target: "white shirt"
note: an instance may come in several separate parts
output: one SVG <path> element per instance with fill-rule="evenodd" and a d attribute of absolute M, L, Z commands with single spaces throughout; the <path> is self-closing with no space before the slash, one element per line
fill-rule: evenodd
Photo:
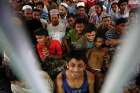
<path fill-rule="evenodd" d="M 47 28 L 50 38 L 52 38 L 52 40 L 60 40 L 58 41 L 62 42 L 62 38 L 64 37 L 66 29 L 66 26 L 62 23 L 61 22 L 56 26 L 54 26 L 51 24 L 48 25 Z"/>

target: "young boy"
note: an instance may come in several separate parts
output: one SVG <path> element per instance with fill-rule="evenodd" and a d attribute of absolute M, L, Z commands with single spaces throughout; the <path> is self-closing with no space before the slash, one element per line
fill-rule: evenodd
<path fill-rule="evenodd" d="M 103 66 L 103 62 L 107 59 L 104 58 L 108 58 L 108 50 L 107 49 L 102 47 L 104 42 L 104 39 L 101 37 L 96 37 L 95 40 L 95 48 L 89 49 L 87 53 L 87 56 L 89 60 L 88 59 L 88 63 L 89 69 L 93 72 L 101 72 Z"/>
<path fill-rule="evenodd" d="M 90 72 L 84 69 L 86 69 L 86 62 L 87 62 L 86 58 L 80 50 L 75 50 L 77 51 L 73 51 L 70 55 L 70 59 L 69 59 L 67 64 L 67 68 L 64 72 L 63 70 L 60 74 L 59 73 L 56 79 L 56 84 L 57 90 L 56 88 L 56 93 L 94 93 L 94 75 Z"/>
<path fill-rule="evenodd" d="M 45 29 L 41 28 L 37 29 L 35 32 L 35 36 L 37 43 L 36 47 L 37 51 L 37 54 L 38 52 L 40 59 L 41 57 L 41 59 L 43 62 L 46 58 L 47 57 L 49 56 L 49 49 L 48 51 L 49 45 L 49 38 L 48 33 Z"/>
<path fill-rule="evenodd" d="M 101 37 L 96 37 L 95 40 L 95 48 L 89 49 L 88 53 L 87 54 L 88 60 L 89 58 L 88 62 L 88 66 L 87 69 L 92 72 L 94 73 L 95 77 L 95 93 L 99 93 L 99 91 L 101 88 L 104 81 L 105 73 L 103 73 L 107 71 L 103 71 L 107 69 L 104 69 L 106 65 L 105 66 L 106 62 L 107 61 L 109 60 L 108 51 L 107 49 L 102 47 L 104 42 L 104 39 Z"/>

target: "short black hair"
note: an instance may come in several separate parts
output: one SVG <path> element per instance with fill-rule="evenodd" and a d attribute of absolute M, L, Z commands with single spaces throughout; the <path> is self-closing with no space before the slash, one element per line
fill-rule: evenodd
<path fill-rule="evenodd" d="M 116 2 L 115 2 L 111 4 L 111 9 L 113 5 L 117 5 L 118 7 L 118 3 Z"/>
<path fill-rule="evenodd" d="M 34 7 L 33 12 L 41 12 L 39 9 L 35 8 Z"/>
<path fill-rule="evenodd" d="M 103 39 L 104 42 L 105 38 L 99 35 L 96 35 L 95 40 L 95 42 L 98 38 Z"/>
<path fill-rule="evenodd" d="M 107 16 L 103 16 L 102 19 L 102 20 L 106 18 L 108 18 L 112 19 L 110 15 L 105 15 Z"/>
<path fill-rule="evenodd" d="M 67 58 L 67 62 L 68 62 L 73 58 L 75 58 L 77 60 L 82 60 L 86 65 L 88 61 L 87 62 L 86 52 L 83 50 L 72 50 L 69 54 Z"/>
<path fill-rule="evenodd" d="M 40 1 L 36 3 L 36 7 L 38 5 L 42 5 L 42 7 L 44 7 L 44 3 L 41 1 Z"/>
<path fill-rule="evenodd" d="M 116 19 L 115 24 L 118 25 L 122 23 L 127 23 L 128 22 L 128 18 L 118 18 L 120 19 Z"/>
<path fill-rule="evenodd" d="M 38 29 L 34 31 L 34 35 L 43 35 L 48 36 L 48 31 L 46 29 L 42 28 L 38 28 Z"/>
<path fill-rule="evenodd" d="M 90 23 L 89 23 L 86 28 L 86 32 L 88 33 L 89 32 L 95 31 L 95 33 L 97 29 L 95 25 Z"/>
<path fill-rule="evenodd" d="M 102 3 L 98 2 L 96 5 L 96 6 L 100 6 L 102 11 L 104 10 Z"/>
<path fill-rule="evenodd" d="M 128 1 L 130 0 L 120 0 L 118 1 L 118 5 L 119 7 L 122 3 L 126 2 L 128 5 Z"/>
<path fill-rule="evenodd" d="M 76 16 L 74 14 L 70 13 L 69 15 L 68 13 L 67 19 L 71 17 L 76 18 Z"/>
<path fill-rule="evenodd" d="M 77 17 L 75 23 L 75 24 L 79 24 L 77 23 L 82 24 L 80 23 L 85 24 L 86 24 L 86 20 L 83 18 Z"/>

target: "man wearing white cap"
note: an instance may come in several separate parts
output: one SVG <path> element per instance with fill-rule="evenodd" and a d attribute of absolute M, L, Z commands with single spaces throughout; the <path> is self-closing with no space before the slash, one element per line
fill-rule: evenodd
<path fill-rule="evenodd" d="M 86 7 L 84 2 L 78 2 L 76 6 L 77 8 L 77 9 L 76 13 L 77 17 L 85 19 L 86 23 L 88 20 L 88 16 L 86 12 Z"/>
<path fill-rule="evenodd" d="M 24 20 L 31 20 L 32 18 L 32 13 L 33 11 L 31 6 L 29 5 L 24 5 L 22 8 L 24 18 L 26 19 Z"/>
<path fill-rule="evenodd" d="M 54 9 L 50 10 L 50 18 L 51 22 L 47 27 L 49 34 L 49 35 L 52 40 L 51 44 L 50 45 L 50 56 L 54 57 L 54 56 L 58 58 L 61 58 L 62 56 L 62 49 L 61 44 L 63 37 L 64 37 L 66 28 L 64 24 L 60 22 L 59 17 L 59 11 L 57 9 Z M 58 53 L 55 53 L 55 49 L 57 52 Z"/>
<path fill-rule="evenodd" d="M 66 19 L 68 12 L 68 8 L 69 6 L 65 3 L 60 3 L 58 10 L 59 8 L 59 12 L 61 20 L 62 23 L 67 24 L 67 20 Z"/>

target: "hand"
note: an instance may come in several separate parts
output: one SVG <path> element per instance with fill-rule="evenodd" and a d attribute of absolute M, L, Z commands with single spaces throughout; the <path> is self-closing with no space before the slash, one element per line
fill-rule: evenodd
<path fill-rule="evenodd" d="M 49 50 L 47 48 L 43 48 L 42 52 L 44 56 L 49 56 Z"/>

